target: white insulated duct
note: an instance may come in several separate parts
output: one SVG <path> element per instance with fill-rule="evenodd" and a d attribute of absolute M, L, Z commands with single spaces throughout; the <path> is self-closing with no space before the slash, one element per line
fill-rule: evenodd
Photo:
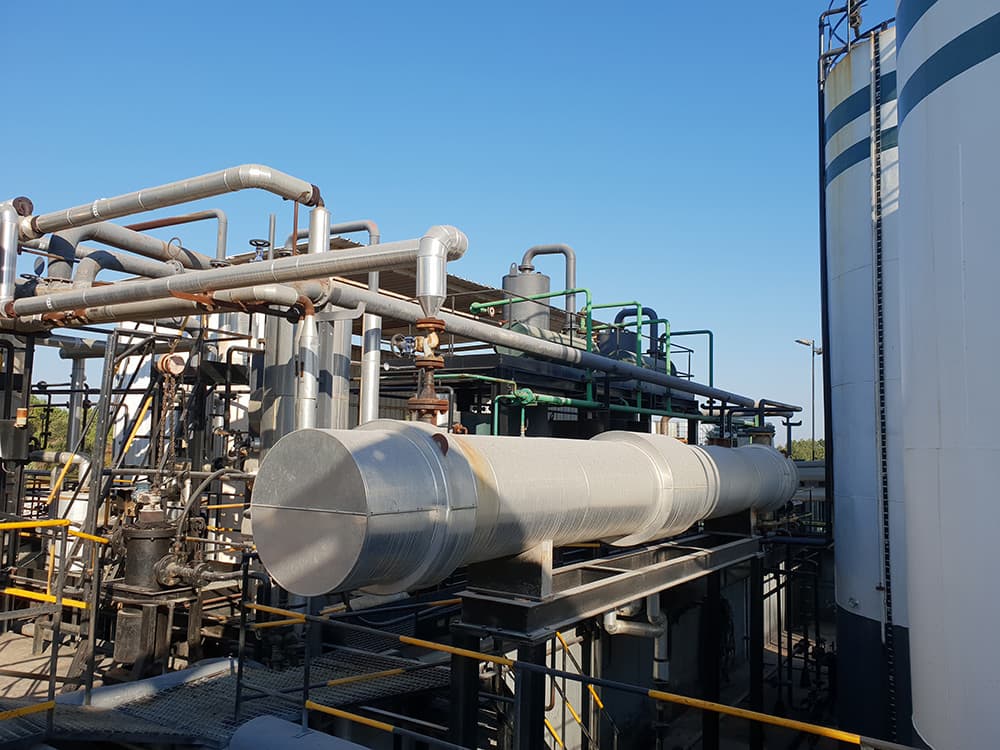
<path fill-rule="evenodd" d="M 769 447 L 720 448 L 689 446 L 666 436 L 611 431 L 588 440 L 453 435 L 421 423 L 379 420 L 353 430 L 300 430 L 286 435 L 267 453 L 255 482 L 251 509 L 256 543 L 263 565 L 282 587 L 302 597 L 360 588 L 379 593 L 395 593 L 439 582 L 461 565 L 518 554 L 548 540 L 558 545 L 601 539 L 620 545 L 632 545 L 680 533 L 699 521 L 750 509 L 767 512 L 787 503 L 798 485 L 794 464 Z"/>

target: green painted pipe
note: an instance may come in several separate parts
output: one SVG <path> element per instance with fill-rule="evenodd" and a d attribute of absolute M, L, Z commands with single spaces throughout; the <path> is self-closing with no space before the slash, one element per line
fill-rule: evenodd
<path fill-rule="evenodd" d="M 510 399 L 516 399 L 526 406 L 537 405 L 545 405 L 571 407 L 598 410 L 606 409 L 617 412 L 691 419 L 708 422 L 717 422 L 719 417 L 709 417 L 705 415 L 680 412 L 676 412 L 670 409 L 654 409 L 637 407 L 623 404 L 605 404 L 599 401 L 580 399 L 536 393 L 526 388 L 521 388 L 506 397 Z"/>
<path fill-rule="evenodd" d="M 512 296 L 511 298 L 470 304 L 470 310 L 471 314 L 477 314 L 492 307 L 505 306 L 517 301 L 534 301 L 572 294 L 585 294 L 585 336 L 586 350 L 589 352 L 593 351 L 593 321 L 591 312 L 593 305 L 592 294 L 588 288 L 576 288 L 523 297 L 519 296 Z M 587 394 L 588 399 L 593 398 L 593 382 L 592 371 L 588 369 Z"/>

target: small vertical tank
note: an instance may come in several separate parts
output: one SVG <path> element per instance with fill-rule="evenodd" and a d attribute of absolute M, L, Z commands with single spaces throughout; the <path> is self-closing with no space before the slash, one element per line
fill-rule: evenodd
<path fill-rule="evenodd" d="M 522 269 L 516 264 L 512 264 L 509 273 L 503 277 L 502 286 L 507 298 L 528 297 L 548 293 L 550 289 L 550 276 L 528 268 Z M 547 300 L 540 302 L 514 302 L 509 305 L 509 323 L 524 323 L 545 330 L 550 330 L 550 315 Z"/>

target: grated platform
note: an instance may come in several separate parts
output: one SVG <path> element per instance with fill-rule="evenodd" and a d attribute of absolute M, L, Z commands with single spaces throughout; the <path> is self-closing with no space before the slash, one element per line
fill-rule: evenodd
<path fill-rule="evenodd" d="M 243 723 L 264 714 L 295 721 L 301 716 L 302 667 L 279 670 L 247 665 L 244 674 L 244 694 L 239 720 L 235 718 L 236 675 L 224 674 L 187 683 L 107 709 L 57 705 L 52 735 L 45 733 L 47 714 L 43 713 L 0 722 L 0 748 L 25 746 L 43 739 L 60 740 L 190 744 L 213 748 L 225 748 L 236 729 Z M 447 666 L 436 666 L 394 676 L 336 686 L 315 688 L 310 691 L 310 699 L 331 706 L 346 706 L 374 701 L 391 696 L 440 688 L 448 685 L 449 671 Z M 347 648 L 338 648 L 311 661 L 310 681 L 314 684 L 338 678 L 419 664 L 411 660 L 362 652 Z M 18 707 L 29 702 L 0 699 L 0 711 Z M 266 689 L 270 694 L 255 693 L 253 686 Z"/>

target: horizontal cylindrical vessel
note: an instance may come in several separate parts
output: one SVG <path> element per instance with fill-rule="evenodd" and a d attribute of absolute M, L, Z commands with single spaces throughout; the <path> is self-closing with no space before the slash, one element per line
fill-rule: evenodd
<path fill-rule="evenodd" d="M 793 464 L 769 447 L 755 446 L 736 449 L 688 446 L 665 436 L 610 431 L 590 440 L 452 435 L 420 423 L 382 420 L 351 430 L 300 430 L 285 436 L 269 451 L 256 478 L 252 507 L 255 540 L 262 561 L 280 586 L 304 596 L 361 588 L 387 594 L 428 585 L 445 578 L 460 565 L 517 554 L 549 540 L 558 545 L 598 539 L 629 546 L 679 533 L 700 520 L 750 509 L 765 511 L 782 506 L 796 490 L 797 474 Z"/>

